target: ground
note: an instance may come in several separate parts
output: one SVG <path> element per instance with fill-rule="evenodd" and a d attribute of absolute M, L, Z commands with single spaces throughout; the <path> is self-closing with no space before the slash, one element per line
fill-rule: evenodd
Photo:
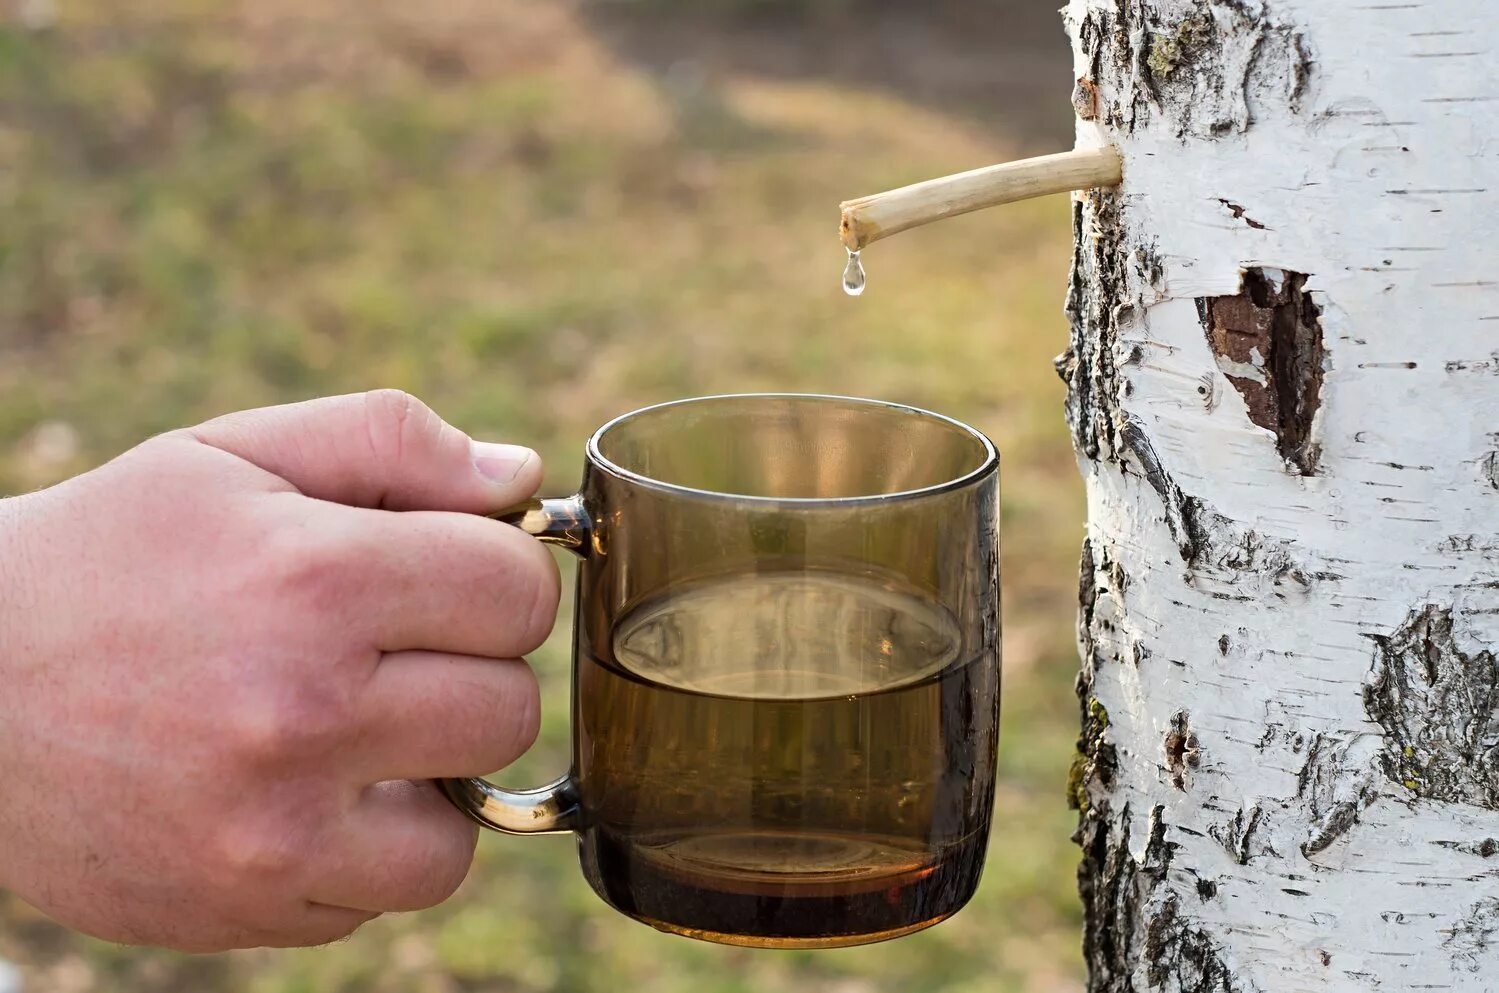
<path fill-rule="evenodd" d="M 476 437 L 533 443 L 548 461 L 547 490 L 564 493 L 577 479 L 585 435 L 606 417 L 645 403 L 692 394 L 761 389 L 843 392 L 917 403 L 976 423 L 1002 447 L 1006 680 L 999 806 L 982 891 L 958 918 L 913 938 L 862 949 L 809 953 L 737 951 L 661 935 L 610 912 L 585 888 L 568 838 L 483 838 L 475 870 L 456 898 L 437 910 L 385 918 L 330 949 L 193 958 L 110 946 L 69 935 L 0 892 L 0 957 L 20 962 L 30 993 L 221 991 L 225 993 L 674 990 L 713 993 L 803 987 L 842 993 L 1053 990 L 1079 981 L 1079 924 L 1065 783 L 1075 730 L 1073 622 L 1082 504 L 1051 359 L 1067 342 L 1060 310 L 1071 234 L 1065 197 L 962 218 L 885 242 L 868 252 L 869 292 L 854 301 L 840 293 L 839 200 L 1064 143 L 1069 113 L 1065 38 L 1047 3 L 1025 18 L 972 3 L 937 4 L 924 31 L 888 3 L 857 23 L 844 4 L 730 3 L 684 22 L 668 1 L 592 6 L 500 0 L 406 7 L 392 3 L 172 0 L 132 13 L 106 3 L 27 0 L 0 31 L 0 494 L 24 491 L 84 470 L 153 433 L 230 409 L 383 385 L 410 389 Z M 535 656 L 547 703 L 542 743 L 501 781 L 531 786 L 566 766 L 568 649 L 561 635 Z M 900 66 L 888 72 L 858 57 L 867 50 Z"/>

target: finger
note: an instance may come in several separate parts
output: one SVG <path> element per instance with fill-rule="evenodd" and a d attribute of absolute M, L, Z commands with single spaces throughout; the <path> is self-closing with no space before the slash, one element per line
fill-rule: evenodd
<path fill-rule="evenodd" d="M 381 782 L 365 790 L 347 815 L 328 850 L 323 872 L 314 884 L 308 898 L 318 903 L 373 912 L 416 910 L 433 906 L 448 898 L 463 881 L 471 864 L 478 828 L 446 800 L 430 781 Z"/>
<path fill-rule="evenodd" d="M 357 706 L 360 735 L 361 770 L 372 780 L 482 776 L 508 766 L 533 744 L 539 728 L 540 701 L 537 681 L 529 666 L 520 659 L 493 659 L 420 652 L 402 652 L 384 656 L 362 693 Z"/>
<path fill-rule="evenodd" d="M 359 588 L 356 601 L 365 613 L 360 622 L 381 651 L 430 650 L 489 657 L 516 657 L 534 650 L 545 641 L 554 623 L 560 592 L 559 567 L 544 545 L 513 527 L 478 516 L 424 512 L 394 514 L 338 509 L 340 513 L 362 515 L 346 557 L 356 572 L 348 581 Z"/>
<path fill-rule="evenodd" d="M 397 510 L 420 509 L 490 514 L 529 498 L 541 483 L 541 462 L 532 450 L 518 446 L 474 442 L 415 398 L 399 390 L 378 390 L 229 414 L 188 430 L 192 437 L 252 463 L 285 480 L 310 497 L 351 505 Z"/>

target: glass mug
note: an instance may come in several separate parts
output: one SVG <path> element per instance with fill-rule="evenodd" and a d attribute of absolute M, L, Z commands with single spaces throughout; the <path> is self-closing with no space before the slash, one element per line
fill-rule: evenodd
<path fill-rule="evenodd" d="M 516 793 L 473 778 L 441 781 L 452 802 L 484 826 L 510 833 L 576 832 L 583 872 L 600 897 L 621 912 L 664 931 L 742 946 L 814 948 L 861 944 L 915 932 L 955 914 L 978 886 L 991 816 L 999 719 L 1000 664 L 997 515 L 998 453 L 980 432 L 942 416 L 896 404 L 829 396 L 770 394 L 696 398 L 649 407 L 611 420 L 589 440 L 582 486 L 575 496 L 533 502 L 501 518 L 579 555 L 574 639 L 573 770 L 546 788 Z"/>

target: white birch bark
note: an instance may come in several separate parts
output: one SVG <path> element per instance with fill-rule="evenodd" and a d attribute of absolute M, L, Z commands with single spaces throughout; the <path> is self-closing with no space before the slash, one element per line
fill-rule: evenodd
<path fill-rule="evenodd" d="M 1125 156 L 1124 187 L 1078 200 L 1070 349 L 1058 360 L 1090 509 L 1080 588 L 1083 732 L 1072 791 L 1078 805 L 1091 991 L 1499 990 L 1499 398 L 1499 7 L 1469 0 L 1072 0 L 1064 12 L 1074 44 L 1081 142 L 1113 141 Z"/>

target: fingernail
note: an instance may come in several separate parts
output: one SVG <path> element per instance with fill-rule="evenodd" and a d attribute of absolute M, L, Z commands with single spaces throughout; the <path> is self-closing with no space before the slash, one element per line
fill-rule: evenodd
<path fill-rule="evenodd" d="M 491 482 L 505 484 L 513 481 L 524 466 L 538 455 L 530 449 L 522 446 L 482 442 L 472 442 L 473 462 L 479 473 Z"/>

